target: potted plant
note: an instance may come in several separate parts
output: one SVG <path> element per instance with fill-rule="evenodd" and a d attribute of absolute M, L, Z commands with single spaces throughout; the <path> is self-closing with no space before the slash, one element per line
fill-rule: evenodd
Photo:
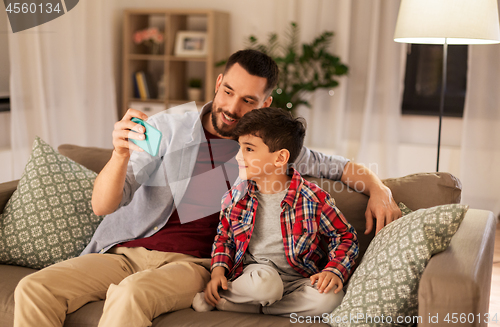
<path fill-rule="evenodd" d="M 306 100 L 306 95 L 318 89 L 331 89 L 339 85 L 337 77 L 348 74 L 348 67 L 340 61 L 340 58 L 329 52 L 328 47 L 330 46 L 334 33 L 326 30 L 309 43 L 304 43 L 299 48 L 298 36 L 299 30 L 297 24 L 292 22 L 286 36 L 287 39 L 284 45 L 280 45 L 277 33 L 271 33 L 268 38 L 267 43 L 259 43 L 259 40 L 254 36 L 249 36 L 246 47 L 249 49 L 255 49 L 267 54 L 275 60 L 280 70 L 280 75 L 277 87 L 272 93 L 273 99 L 272 106 L 282 108 L 293 112 L 297 106 L 301 104 L 311 107 L 310 103 Z M 223 61 L 216 64 L 223 65 L 227 61 Z"/>
<path fill-rule="evenodd" d="M 202 80 L 199 78 L 191 78 L 188 83 L 188 91 L 187 89 L 188 95 L 188 99 L 191 101 L 201 101 L 201 94 L 202 94 L 201 90 L 202 84 Z"/>

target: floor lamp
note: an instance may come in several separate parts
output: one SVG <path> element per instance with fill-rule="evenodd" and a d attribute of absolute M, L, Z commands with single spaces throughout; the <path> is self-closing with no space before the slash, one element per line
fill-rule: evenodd
<path fill-rule="evenodd" d="M 440 98 L 439 125 L 437 155 L 437 173 L 439 170 L 439 164 L 442 120 L 446 87 L 448 45 L 489 44 L 500 43 L 500 33 L 498 7 L 497 0 L 402 0 L 400 6 L 394 38 L 395 42 L 421 44 L 443 44 L 443 59 L 442 84 Z"/>

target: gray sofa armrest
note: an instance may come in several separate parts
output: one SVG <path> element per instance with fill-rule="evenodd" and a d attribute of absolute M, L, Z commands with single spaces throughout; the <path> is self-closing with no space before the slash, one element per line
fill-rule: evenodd
<path fill-rule="evenodd" d="M 17 188 L 17 187 L 19 180 L 15 180 L 15 181 L 6 182 L 4 183 L 0 183 L 0 213 L 2 213 L 4 209 L 5 206 L 12 195 Z"/>
<path fill-rule="evenodd" d="M 447 250 L 432 257 L 424 271 L 419 285 L 418 298 L 419 304 L 418 313 L 422 320 L 419 326 L 436 326 L 449 325 L 445 320 L 446 314 L 451 321 L 454 312 L 459 322 L 450 325 L 456 326 L 487 326 L 486 318 L 488 313 L 496 224 L 496 220 L 492 212 L 474 209 L 469 209 L 457 232 L 453 237 Z M 432 317 L 438 315 L 439 323 L 429 321 L 429 315 Z M 464 314 L 465 318 L 469 320 L 465 323 L 460 323 L 460 314 Z"/>

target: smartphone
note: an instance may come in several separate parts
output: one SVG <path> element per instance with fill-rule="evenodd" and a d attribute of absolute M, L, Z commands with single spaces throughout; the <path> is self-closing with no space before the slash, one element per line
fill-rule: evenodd
<path fill-rule="evenodd" d="M 157 156 L 159 150 L 160 142 L 162 137 L 162 133 L 158 130 L 149 124 L 138 118 L 134 117 L 130 120 L 145 127 L 145 140 L 128 139 L 148 153 L 152 156 Z"/>

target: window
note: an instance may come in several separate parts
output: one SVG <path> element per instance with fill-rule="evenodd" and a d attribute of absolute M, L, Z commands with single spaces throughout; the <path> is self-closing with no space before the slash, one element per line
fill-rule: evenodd
<path fill-rule="evenodd" d="M 439 115 L 439 109 L 442 84 L 442 71 L 443 45 L 410 44 L 407 58 L 404 93 L 403 96 L 402 113 L 413 115 Z M 447 85 L 445 95 L 444 116 L 457 117 L 462 117 L 464 106 L 467 81 L 467 67 L 468 47 L 465 45 L 448 45 L 447 74 Z"/>

